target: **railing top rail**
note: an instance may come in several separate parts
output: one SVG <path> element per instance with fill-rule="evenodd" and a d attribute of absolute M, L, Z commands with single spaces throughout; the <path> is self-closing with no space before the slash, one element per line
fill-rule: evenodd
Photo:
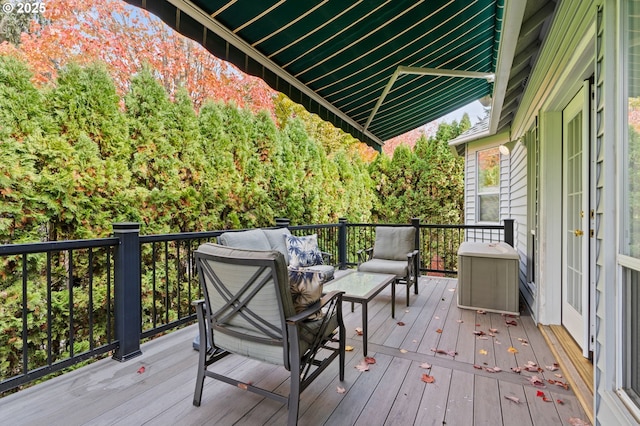
<path fill-rule="evenodd" d="M 115 246 L 119 244 L 119 239 L 114 236 L 109 238 L 77 240 L 55 241 L 18 244 L 12 244 L 0 245 L 0 256 L 14 255 L 51 252 L 74 249 L 98 248 Z"/>
<path fill-rule="evenodd" d="M 334 228 L 342 225 L 338 223 L 333 223 L 331 224 L 325 224 L 305 225 L 289 225 L 288 228 L 296 230 L 297 229 L 303 230 L 304 229 L 308 229 L 329 228 Z"/>
<path fill-rule="evenodd" d="M 201 238 L 208 238 L 217 237 L 226 232 L 236 232 L 242 230 L 218 230 L 214 231 L 194 232 L 173 233 L 169 234 L 143 235 L 139 237 L 141 243 L 165 242 L 168 241 L 189 240 Z"/>
<path fill-rule="evenodd" d="M 503 230 L 505 225 L 498 225 L 500 224 L 492 225 L 489 224 L 485 225 L 481 224 L 479 225 L 457 224 L 432 224 L 420 223 L 418 227 L 423 228 L 453 229 L 473 229 L 496 230 Z M 393 227 L 412 226 L 411 224 L 407 223 L 375 223 L 377 224 L 369 223 L 354 223 L 348 222 L 346 226 L 362 227 L 366 227 L 389 226 Z"/>

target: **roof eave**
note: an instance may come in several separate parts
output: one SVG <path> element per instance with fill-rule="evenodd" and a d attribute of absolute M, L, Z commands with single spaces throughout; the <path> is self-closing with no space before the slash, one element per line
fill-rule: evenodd
<path fill-rule="evenodd" d="M 489 129 L 487 135 L 496 134 L 500 121 L 502 108 L 504 104 L 504 100 L 515 55 L 520 30 L 523 22 L 526 2 L 519 0 L 505 0 L 505 13 L 502 22 L 501 37 L 498 54 L 490 115 Z"/>

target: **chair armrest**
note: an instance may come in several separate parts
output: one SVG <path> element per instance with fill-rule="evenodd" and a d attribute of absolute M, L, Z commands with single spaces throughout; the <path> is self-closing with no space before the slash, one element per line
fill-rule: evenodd
<path fill-rule="evenodd" d="M 359 265 L 364 262 L 372 259 L 373 253 L 373 247 L 370 247 L 366 249 L 361 249 L 357 251 L 358 265 Z"/>
<path fill-rule="evenodd" d="M 331 265 L 332 263 L 331 261 L 333 257 L 333 254 L 331 253 L 325 252 L 321 252 L 323 263 L 327 265 Z"/>
<path fill-rule="evenodd" d="M 407 254 L 408 261 L 419 255 L 419 250 L 417 249 Z"/>
<path fill-rule="evenodd" d="M 331 302 L 336 299 L 337 303 L 341 303 L 342 299 L 343 291 L 333 291 L 323 296 L 320 300 L 308 308 L 293 316 L 287 318 L 286 320 L 287 324 L 294 325 L 305 320 L 309 317 L 315 314 L 319 311 L 325 306 Z"/>
<path fill-rule="evenodd" d="M 205 300 L 203 299 L 199 299 L 191 302 L 191 305 L 197 308 L 200 305 L 205 303 Z"/>

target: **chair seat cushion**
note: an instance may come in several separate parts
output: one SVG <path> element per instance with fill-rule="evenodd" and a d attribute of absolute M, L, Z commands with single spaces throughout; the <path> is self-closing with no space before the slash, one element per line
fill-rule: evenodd
<path fill-rule="evenodd" d="M 382 259 L 373 259 L 363 263 L 358 266 L 358 270 L 362 272 L 369 272 L 393 274 L 399 277 L 405 277 L 408 273 L 408 263 L 406 259 L 402 261 Z"/>

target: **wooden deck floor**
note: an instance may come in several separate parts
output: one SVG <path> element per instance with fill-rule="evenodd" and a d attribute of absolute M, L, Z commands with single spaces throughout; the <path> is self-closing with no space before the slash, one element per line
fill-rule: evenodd
<path fill-rule="evenodd" d="M 361 339 L 354 330 L 361 325 L 359 304 L 351 314 L 349 304 L 345 304 L 345 321 L 348 334 L 347 344 L 355 348 L 347 354 L 346 378 L 341 384 L 338 380 L 337 361 L 302 394 L 299 425 L 519 425 L 569 425 L 571 418 L 588 419 L 572 390 L 548 383 L 543 387 L 534 387 L 528 379 L 532 376 L 567 382 L 560 371 L 547 370 L 555 361 L 540 332 L 526 313 L 518 318 L 507 318 L 498 314 L 459 309 L 456 305 L 456 279 L 422 277 L 419 296 L 413 295 L 410 308 L 403 307 L 403 297 L 398 298 L 395 320 L 390 317 L 390 290 L 385 290 L 369 306 L 369 355 L 377 360 L 366 373 L 353 368 L 362 359 Z M 193 326 L 144 344 L 143 355 L 124 363 L 106 359 L 12 395 L 0 399 L 0 425 L 142 425 L 281 425 L 286 423 L 286 408 L 276 402 L 211 379 L 206 379 L 201 408 L 192 405 L 198 353 L 191 349 L 191 341 L 196 332 Z M 284 369 L 230 355 L 220 362 L 217 369 L 231 371 L 242 380 L 287 392 L 287 373 Z M 525 366 L 529 361 L 538 364 L 545 371 L 513 373 L 511 367 Z M 420 379 L 425 372 L 434 378 L 435 383 L 425 383 Z M 434 349 L 458 352 L 455 356 L 437 353 Z M 346 389 L 346 393 L 336 392 L 339 385 Z M 516 325 L 507 325 L 505 320 L 515 320 Z M 486 335 L 476 336 L 473 331 L 483 331 Z M 424 363 L 431 364 L 431 369 L 422 369 Z M 486 371 L 499 366 L 500 372 Z M 538 395 L 543 392 L 548 402 Z M 516 397 L 519 403 L 506 398 Z M 405 289 L 398 287 L 401 296 Z"/>

